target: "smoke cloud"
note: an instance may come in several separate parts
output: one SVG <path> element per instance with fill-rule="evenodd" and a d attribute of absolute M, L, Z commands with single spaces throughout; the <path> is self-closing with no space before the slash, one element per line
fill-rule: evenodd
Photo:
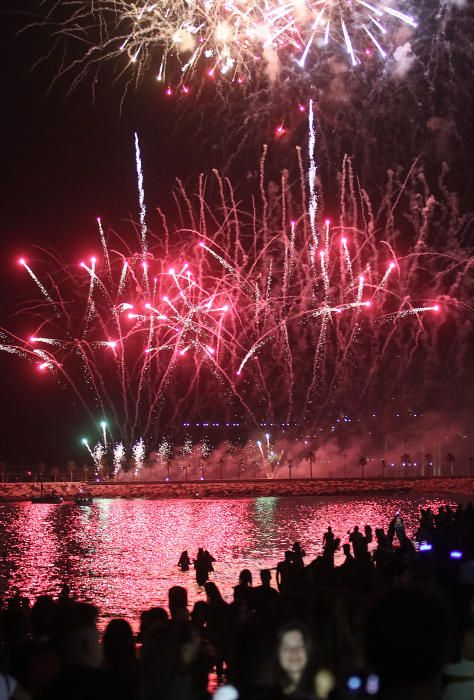
<path fill-rule="evenodd" d="M 393 54 L 393 57 L 395 62 L 392 73 L 396 78 L 404 78 L 410 70 L 415 59 L 410 42 L 407 42 L 397 47 Z"/>
<path fill-rule="evenodd" d="M 150 452 L 137 478 L 146 480 L 219 479 L 287 478 L 328 477 L 349 477 L 393 475 L 448 475 L 451 469 L 449 460 L 452 455 L 454 474 L 468 474 L 472 468 L 474 446 L 468 416 L 461 414 L 457 416 L 434 412 L 422 415 L 412 414 L 409 422 L 397 427 L 396 420 L 391 430 L 384 431 L 385 439 L 374 439 L 378 418 L 374 416 L 374 424 L 358 424 L 355 430 L 348 427 L 343 418 L 334 425 L 334 435 L 295 437 L 284 435 L 274 436 L 263 431 L 253 434 L 246 443 L 238 446 L 224 440 L 212 448 L 206 438 L 193 443 L 188 439 L 184 445 L 172 445 L 171 441 L 165 439 L 157 450 Z M 131 478 L 132 471 L 120 473 L 119 478 L 126 480 Z"/>

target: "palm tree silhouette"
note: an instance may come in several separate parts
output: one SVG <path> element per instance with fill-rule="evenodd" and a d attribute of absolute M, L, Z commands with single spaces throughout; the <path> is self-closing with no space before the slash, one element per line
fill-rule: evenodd
<path fill-rule="evenodd" d="M 288 465 L 289 479 L 292 479 L 293 460 L 294 459 L 289 459 L 288 461 Z"/>
<path fill-rule="evenodd" d="M 359 459 L 359 465 L 361 468 L 361 474 L 362 478 L 365 478 L 365 467 L 367 464 L 367 459 L 365 456 L 361 456 Z"/>
<path fill-rule="evenodd" d="M 77 469 L 77 467 L 74 461 L 75 460 L 69 460 L 66 465 L 66 469 L 69 474 L 70 480 L 72 483 L 74 475 Z"/>
<path fill-rule="evenodd" d="M 431 453 L 426 453 L 424 456 L 425 467 L 426 471 L 426 476 L 430 476 L 433 466 L 433 457 Z"/>
<path fill-rule="evenodd" d="M 312 480 L 313 476 L 313 465 L 316 461 L 316 455 L 314 451 L 310 451 L 307 455 L 306 458 L 309 464 L 310 472 L 310 477 Z"/>
<path fill-rule="evenodd" d="M 453 476 L 454 468 L 455 457 L 452 453 L 448 453 L 446 456 L 446 461 L 448 465 L 449 471 L 449 476 Z"/>

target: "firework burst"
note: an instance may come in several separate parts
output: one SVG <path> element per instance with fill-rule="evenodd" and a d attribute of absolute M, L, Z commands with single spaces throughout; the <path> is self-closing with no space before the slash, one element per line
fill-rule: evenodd
<path fill-rule="evenodd" d="M 273 478 L 278 468 L 282 463 L 284 455 L 284 451 L 277 452 L 270 442 L 271 438 L 270 433 L 265 433 L 264 439 L 257 440 L 256 443 L 259 453 L 262 466 L 267 478 Z"/>
<path fill-rule="evenodd" d="M 57 268 L 57 256 L 35 272 L 25 258 L 20 261 L 41 296 L 17 310 L 16 315 L 27 319 L 32 331 L 26 338 L 2 328 L 2 349 L 29 359 L 41 373 L 65 383 L 97 427 L 97 415 L 103 416 L 103 449 L 107 449 L 107 434 L 132 448 L 136 473 L 143 469 L 144 439 L 157 440 L 196 416 L 232 423 L 237 419 L 253 431 L 266 421 L 313 427 L 333 405 L 354 406 L 365 400 L 382 401 L 401 386 L 410 371 L 420 370 L 427 376 L 439 366 L 439 329 L 449 313 L 451 326 L 461 328 L 469 296 L 466 285 L 472 262 L 465 240 L 470 222 L 419 189 L 422 173 L 414 167 L 400 188 L 392 180 L 376 214 L 365 192 L 356 186 L 350 160 L 344 160 L 340 181 L 340 208 L 337 224 L 323 217 L 315 190 L 301 166 L 299 178 L 290 186 L 286 171 L 279 186 L 264 187 L 265 151 L 261 163 L 259 196 L 246 211 L 229 181 L 216 172 L 207 180 L 202 175 L 194 202 L 179 183 L 176 198 L 181 225 L 172 228 L 162 214 L 161 228 L 152 245 L 148 238 L 143 199 L 140 193 L 140 224 L 136 246 L 119 237 L 120 245 L 113 245 L 99 225 L 99 236 L 104 256 Z M 453 371 L 460 366 L 466 345 L 461 338 L 448 353 Z M 403 208 L 403 254 L 397 254 L 401 233 L 397 225 L 396 206 Z M 125 455 L 117 444 L 113 462 L 118 471 Z M 142 193 L 141 166 L 137 148 L 138 177 Z M 96 467 L 103 460 L 96 450 L 92 454 Z M 315 171 L 310 136 L 310 173 Z"/>
<path fill-rule="evenodd" d="M 131 70 L 138 79 L 153 70 L 157 80 L 165 85 L 167 95 L 171 95 L 176 85 L 185 94 L 189 93 L 189 84 L 197 74 L 212 79 L 221 75 L 237 85 L 260 73 L 266 73 L 271 81 L 275 78 L 281 65 L 292 65 L 303 71 L 334 50 L 354 67 L 375 54 L 383 61 L 395 48 L 391 38 L 393 30 L 403 26 L 414 31 L 418 25 L 405 0 L 400 0 L 397 6 L 385 0 L 370 3 L 363 0 L 272 0 L 248 2 L 244 0 L 197 0 L 191 3 L 184 0 L 167 0 L 161 2 L 118 0 L 99 0 L 93 4 L 84 0 L 64 3 L 58 33 L 70 41 L 75 38 L 88 48 L 81 59 L 75 61 L 75 66 L 83 65 L 82 77 L 92 66 L 111 60 L 118 63 L 121 71 Z M 48 22 L 53 22 L 54 12 L 48 15 Z"/>

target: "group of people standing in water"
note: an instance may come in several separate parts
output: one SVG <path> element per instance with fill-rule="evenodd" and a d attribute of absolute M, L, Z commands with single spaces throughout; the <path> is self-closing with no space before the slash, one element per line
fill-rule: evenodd
<path fill-rule="evenodd" d="M 182 551 L 177 566 L 184 572 L 188 572 L 192 564 L 195 570 L 198 585 L 203 586 L 209 579 L 209 574 L 214 571 L 213 564 L 216 560 L 207 549 L 200 547 L 195 558 L 191 560 L 187 550 Z M 295 542 L 291 550 L 285 551 L 285 559 L 276 566 L 276 576 L 278 588 L 281 589 L 281 583 L 288 570 L 304 568 L 303 560 L 306 555 L 299 542 Z M 350 543 L 343 545 L 344 555 L 350 554 L 350 545 L 352 544 L 355 559 L 361 559 L 368 553 L 368 546 L 373 540 L 372 528 L 367 524 L 362 535 L 357 525 L 352 532 L 348 532 Z M 330 526 L 323 536 L 323 557 L 331 562 L 334 567 L 334 555 L 340 548 L 340 538 L 336 538 Z M 403 520 L 398 511 L 389 523 L 387 537 L 391 545 L 396 534 L 401 545 L 406 538 Z M 380 537 L 380 531 L 376 530 L 377 542 Z"/>
<path fill-rule="evenodd" d="M 210 553 L 210 552 L 202 547 L 199 547 L 196 558 L 191 561 L 187 550 L 184 550 L 181 554 L 178 563 L 179 568 L 184 572 L 189 570 L 192 563 L 196 573 L 196 580 L 199 586 L 203 586 L 205 582 L 209 580 L 209 574 L 214 571 L 213 564 L 216 560 Z"/>

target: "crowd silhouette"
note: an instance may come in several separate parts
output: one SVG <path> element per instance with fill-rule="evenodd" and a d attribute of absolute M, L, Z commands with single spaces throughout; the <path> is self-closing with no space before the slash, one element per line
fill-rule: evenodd
<path fill-rule="evenodd" d="M 100 639 L 97 607 L 74 600 L 68 587 L 63 586 L 57 599 L 42 594 L 33 604 L 18 595 L 2 602 L 0 617 L 2 672 L 0 676 L 0 700 L 206 700 L 214 695 L 215 700 L 332 699 L 377 697 L 386 700 L 474 700 L 474 507 L 463 507 L 442 506 L 437 513 L 421 508 L 418 530 L 408 538 L 400 512 L 395 514 L 387 529 L 355 526 L 342 546 L 342 563 L 335 565 L 335 554 L 341 550 L 341 539 L 329 525 L 321 543 L 322 553 L 311 559 L 297 541 L 272 571 L 261 569 L 257 586 L 249 569 L 242 570 L 233 590 L 233 601 L 225 601 L 216 582 L 208 580 L 216 559 L 202 547 L 193 561 L 184 550 L 177 565 L 185 572 L 192 566 L 205 596 L 190 609 L 186 587 L 174 586 L 169 590 L 168 607 L 152 607 L 142 613 L 137 636 L 126 619 L 111 619 Z"/>

